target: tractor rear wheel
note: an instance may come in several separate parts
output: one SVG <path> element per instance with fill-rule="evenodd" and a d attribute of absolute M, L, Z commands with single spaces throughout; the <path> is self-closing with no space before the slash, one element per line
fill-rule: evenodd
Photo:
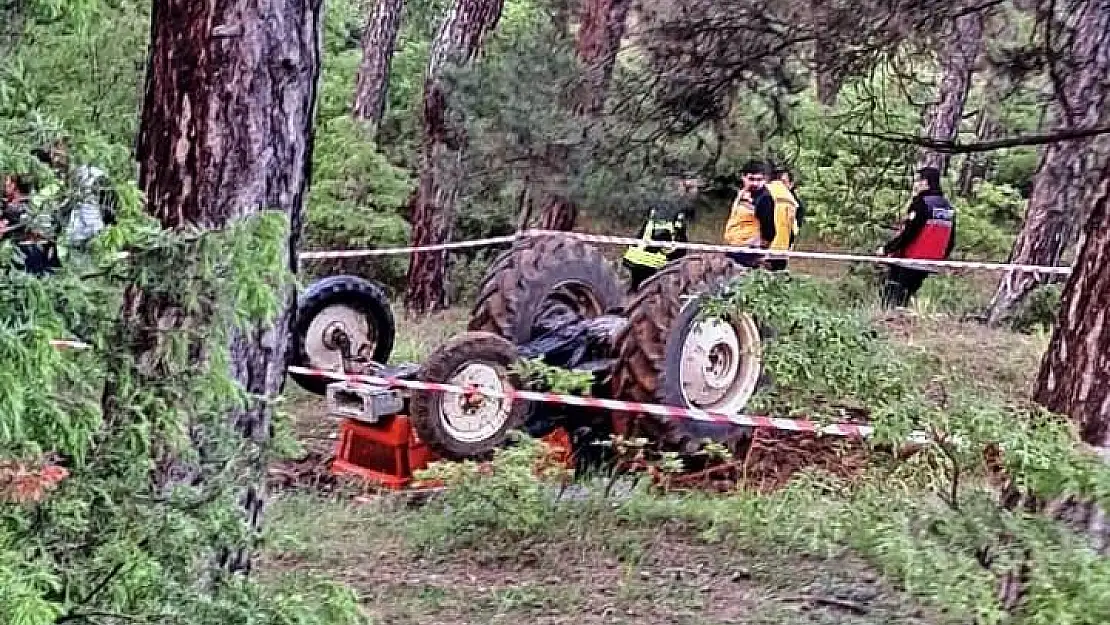
<path fill-rule="evenodd" d="M 387 362 L 392 352 L 396 329 L 395 322 L 386 292 L 379 284 L 355 276 L 342 275 L 325 278 L 310 285 L 298 300 L 295 325 L 291 337 L 292 363 L 297 366 L 344 373 L 343 349 L 348 349 L 350 355 L 382 364 Z M 299 386 L 314 394 L 323 395 L 331 379 L 296 374 L 290 374 Z"/>
<path fill-rule="evenodd" d="M 410 420 L 419 437 L 435 452 L 448 460 L 483 459 L 504 443 L 510 431 L 523 426 L 529 407 L 528 403 L 509 399 L 441 392 L 414 392 L 410 401 Z M 518 359 L 514 345 L 502 337 L 486 332 L 467 332 L 452 339 L 436 350 L 428 357 L 422 369 L 420 379 L 427 382 L 477 388 L 502 393 L 518 386 L 520 382 L 510 369 Z"/>
<path fill-rule="evenodd" d="M 698 319 L 699 296 L 711 294 L 746 270 L 723 255 L 697 254 L 667 265 L 657 274 L 644 283 L 627 308 L 628 324 L 616 338 L 618 362 L 613 379 L 614 397 L 623 400 L 695 408 L 724 413 L 736 413 L 743 409 L 757 389 L 761 379 L 761 331 L 751 315 L 743 314 L 733 319 Z M 643 415 L 641 422 L 645 434 L 658 438 L 662 443 L 690 453 L 701 438 L 732 439 L 740 430 L 734 426 L 722 427 L 660 416 Z"/>
<path fill-rule="evenodd" d="M 554 306 L 568 308 L 579 317 L 590 318 L 600 316 L 622 304 L 625 290 L 614 269 L 596 248 L 568 236 L 547 235 L 521 240 L 494 261 L 481 285 L 477 302 L 472 311 L 468 330 L 492 332 L 520 346 L 530 341 L 537 321 Z"/>

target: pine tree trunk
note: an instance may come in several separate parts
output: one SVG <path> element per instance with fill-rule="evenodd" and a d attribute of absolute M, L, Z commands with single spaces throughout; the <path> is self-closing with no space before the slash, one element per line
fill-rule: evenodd
<path fill-rule="evenodd" d="M 819 104 L 828 107 L 834 107 L 838 101 L 838 97 L 844 82 L 844 73 L 837 62 L 838 50 L 828 42 L 823 40 L 818 40 L 815 45 L 814 56 L 816 66 L 815 77 L 817 97 Z"/>
<path fill-rule="evenodd" d="M 425 77 L 423 115 L 423 138 L 421 150 L 419 184 L 410 203 L 412 216 L 412 244 L 417 247 L 447 242 L 452 234 L 456 211 L 456 203 L 463 177 L 462 160 L 466 145 L 466 131 L 449 109 L 448 86 L 444 80 L 444 73 L 452 66 L 463 66 L 477 54 L 485 36 L 495 28 L 501 13 L 504 0 L 457 0 L 436 34 Z M 446 252 L 413 253 L 409 268 L 405 301 L 406 309 L 411 316 L 446 308 Z"/>
<path fill-rule="evenodd" d="M 616 60 L 625 31 L 631 0 L 584 0 L 576 45 L 577 57 L 584 71 L 583 82 L 576 99 L 575 110 L 579 115 L 596 116 L 603 110 Z"/>
<path fill-rule="evenodd" d="M 930 107 L 926 115 L 925 135 L 933 140 L 950 141 L 958 136 L 964 108 L 973 73 L 983 46 L 984 17 L 981 12 L 973 12 L 956 19 L 942 64 L 942 75 L 937 102 Z M 918 155 L 918 167 L 934 167 L 944 172 L 948 169 L 949 154 L 923 148 Z"/>
<path fill-rule="evenodd" d="M 147 197 L 147 209 L 167 230 L 193 226 L 216 231 L 265 210 L 287 214 L 291 227 L 285 254 L 290 271 L 295 271 L 297 247 L 310 171 L 317 83 L 320 69 L 321 0 L 213 0 L 203 3 L 192 0 L 162 0 L 154 3 L 149 63 L 137 154 L 140 184 Z M 280 295 L 283 307 L 271 326 L 250 328 L 231 341 L 232 375 L 256 401 L 229 417 L 243 437 L 262 442 L 270 436 L 273 402 L 284 386 L 289 326 L 296 294 L 290 289 Z M 138 319 L 163 319 L 162 303 L 131 290 L 126 314 Z M 241 496 L 252 531 L 259 529 L 266 497 L 262 481 Z M 249 568 L 250 552 L 238 550 L 223 554 L 223 565 L 234 572 Z"/>
<path fill-rule="evenodd" d="M 993 160 L 990 153 L 967 154 L 962 164 L 957 185 L 959 194 L 963 197 L 971 197 L 974 192 L 976 180 L 987 180 L 993 165 Z M 997 103 L 992 91 L 988 90 L 978 115 L 976 131 L 976 141 L 985 141 L 995 138 L 998 134 L 1000 127 L 997 121 Z"/>
<path fill-rule="evenodd" d="M 618 54 L 625 33 L 628 14 L 632 4 L 631 0 L 584 0 L 581 6 L 579 25 L 575 46 L 576 56 L 583 73 L 580 84 L 573 94 L 572 111 L 581 118 L 596 118 L 603 112 Z M 546 189 L 542 194 L 541 209 L 538 226 L 544 229 L 567 231 L 573 230 L 579 210 L 569 195 L 569 154 L 564 154 L 558 146 L 549 146 L 553 154 L 547 166 L 552 173 Z"/>
<path fill-rule="evenodd" d="M 1011 261 L 1018 264 L 1056 265 L 1081 231 L 1101 180 L 1099 175 L 1110 152 L 1110 140 L 1103 136 L 1088 140 L 1072 141 L 1050 145 L 1044 149 L 1027 206 L 1025 222 L 1011 252 Z M 1063 63 L 1059 69 L 1064 92 L 1057 95 L 1060 129 L 1071 127 L 1089 127 L 1110 118 L 1110 90 L 1105 87 L 1110 78 L 1110 0 L 1085 0 L 1071 15 L 1069 26 L 1074 34 L 1065 57 L 1072 62 Z M 1045 280 L 1044 276 L 1029 273 L 1011 272 L 1003 276 L 988 309 L 988 324 L 998 325 L 1010 317 L 1027 295 Z"/>
<path fill-rule="evenodd" d="M 375 126 L 380 124 L 385 112 L 388 90 L 391 64 L 404 6 L 404 0 L 378 0 L 364 32 L 361 43 L 363 51 L 362 61 L 358 71 L 352 113 L 355 118 L 372 122 Z"/>
<path fill-rule="evenodd" d="M 1099 174 L 1102 182 L 1086 225 L 1084 242 L 1065 288 L 1055 329 L 1038 376 L 1034 396 L 1036 401 L 1054 412 L 1068 415 L 1078 428 L 1082 440 L 1110 461 L 1110 164 L 1105 164 Z M 1110 523 L 1105 512 L 1092 503 L 1067 498 L 1048 504 L 1048 512 L 1090 535 L 1100 550 L 1110 550 Z"/>

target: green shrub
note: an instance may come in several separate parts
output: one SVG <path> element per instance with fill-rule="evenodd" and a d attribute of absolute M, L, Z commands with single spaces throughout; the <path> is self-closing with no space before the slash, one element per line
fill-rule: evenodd
<path fill-rule="evenodd" d="M 1061 284 L 1055 283 L 1043 285 L 1034 290 L 1025 300 L 1011 321 L 1011 327 L 1017 331 L 1027 333 L 1051 331 L 1055 324 L 1060 304 L 1063 288 Z"/>

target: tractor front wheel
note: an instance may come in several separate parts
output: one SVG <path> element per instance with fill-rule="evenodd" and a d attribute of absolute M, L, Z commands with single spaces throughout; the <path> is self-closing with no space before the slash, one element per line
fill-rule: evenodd
<path fill-rule="evenodd" d="M 421 391 L 413 394 L 410 404 L 411 422 L 420 438 L 437 454 L 451 460 L 479 459 L 487 457 L 506 441 L 509 431 L 523 427 L 529 404 L 508 398 L 487 397 L 477 393 L 429 392 Z M 505 393 L 520 383 L 511 370 L 517 359 L 516 348 L 507 340 L 489 332 L 467 332 L 450 340 L 431 354 L 422 368 L 421 377 L 423 381 L 491 391 L 496 394 Z"/>

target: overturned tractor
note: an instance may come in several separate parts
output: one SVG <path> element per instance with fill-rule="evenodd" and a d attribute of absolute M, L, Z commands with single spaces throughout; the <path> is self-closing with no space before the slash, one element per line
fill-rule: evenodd
<path fill-rule="evenodd" d="M 700 316 L 703 299 L 742 274 L 746 269 L 718 253 L 692 255 L 669 264 L 630 295 L 611 264 L 594 248 L 569 236 L 545 236 L 520 240 L 495 260 L 482 283 L 467 331 L 433 351 L 422 365 L 385 366 L 393 340 L 393 321 L 383 292 L 373 284 L 347 277 L 325 280 L 311 288 L 302 299 L 295 343 L 298 364 L 320 369 L 415 379 L 500 392 L 520 385 L 516 364 L 536 358 L 552 366 L 591 374 L 592 396 L 732 413 L 742 410 L 762 382 L 760 325 L 745 313 L 722 319 Z M 300 376 L 295 379 L 309 391 L 328 394 L 333 413 L 371 423 L 384 423 L 395 414 L 406 414 L 420 441 L 438 456 L 450 459 L 482 458 L 504 443 L 512 430 L 520 429 L 538 437 L 562 428 L 578 446 L 617 434 L 645 436 L 668 449 L 691 454 L 707 439 L 736 448 L 748 440 L 749 431 L 743 427 L 642 414 L 618 414 L 575 407 L 445 393 L 409 393 L 377 386 Z"/>
<path fill-rule="evenodd" d="M 519 384 L 512 365 L 522 359 L 539 359 L 551 366 L 591 373 L 593 396 L 645 403 L 655 403 L 727 413 L 739 412 L 755 393 L 762 379 L 760 327 L 748 314 L 727 319 L 701 318 L 701 298 L 719 289 L 746 270 L 721 254 L 692 255 L 668 265 L 629 296 L 614 270 L 595 248 L 569 237 L 546 236 L 522 240 L 493 263 L 482 285 L 468 330 L 429 355 L 421 374 L 428 381 L 500 390 Z M 523 429 L 538 437 L 562 427 L 577 443 L 605 438 L 611 434 L 642 435 L 678 452 L 693 453 L 706 438 L 735 448 L 748 438 L 747 428 L 643 414 L 594 413 L 577 407 L 492 400 L 476 403 L 453 394 L 421 394 L 412 399 L 412 421 L 423 440 L 449 459 L 481 457 L 503 442 L 510 429 Z"/>

